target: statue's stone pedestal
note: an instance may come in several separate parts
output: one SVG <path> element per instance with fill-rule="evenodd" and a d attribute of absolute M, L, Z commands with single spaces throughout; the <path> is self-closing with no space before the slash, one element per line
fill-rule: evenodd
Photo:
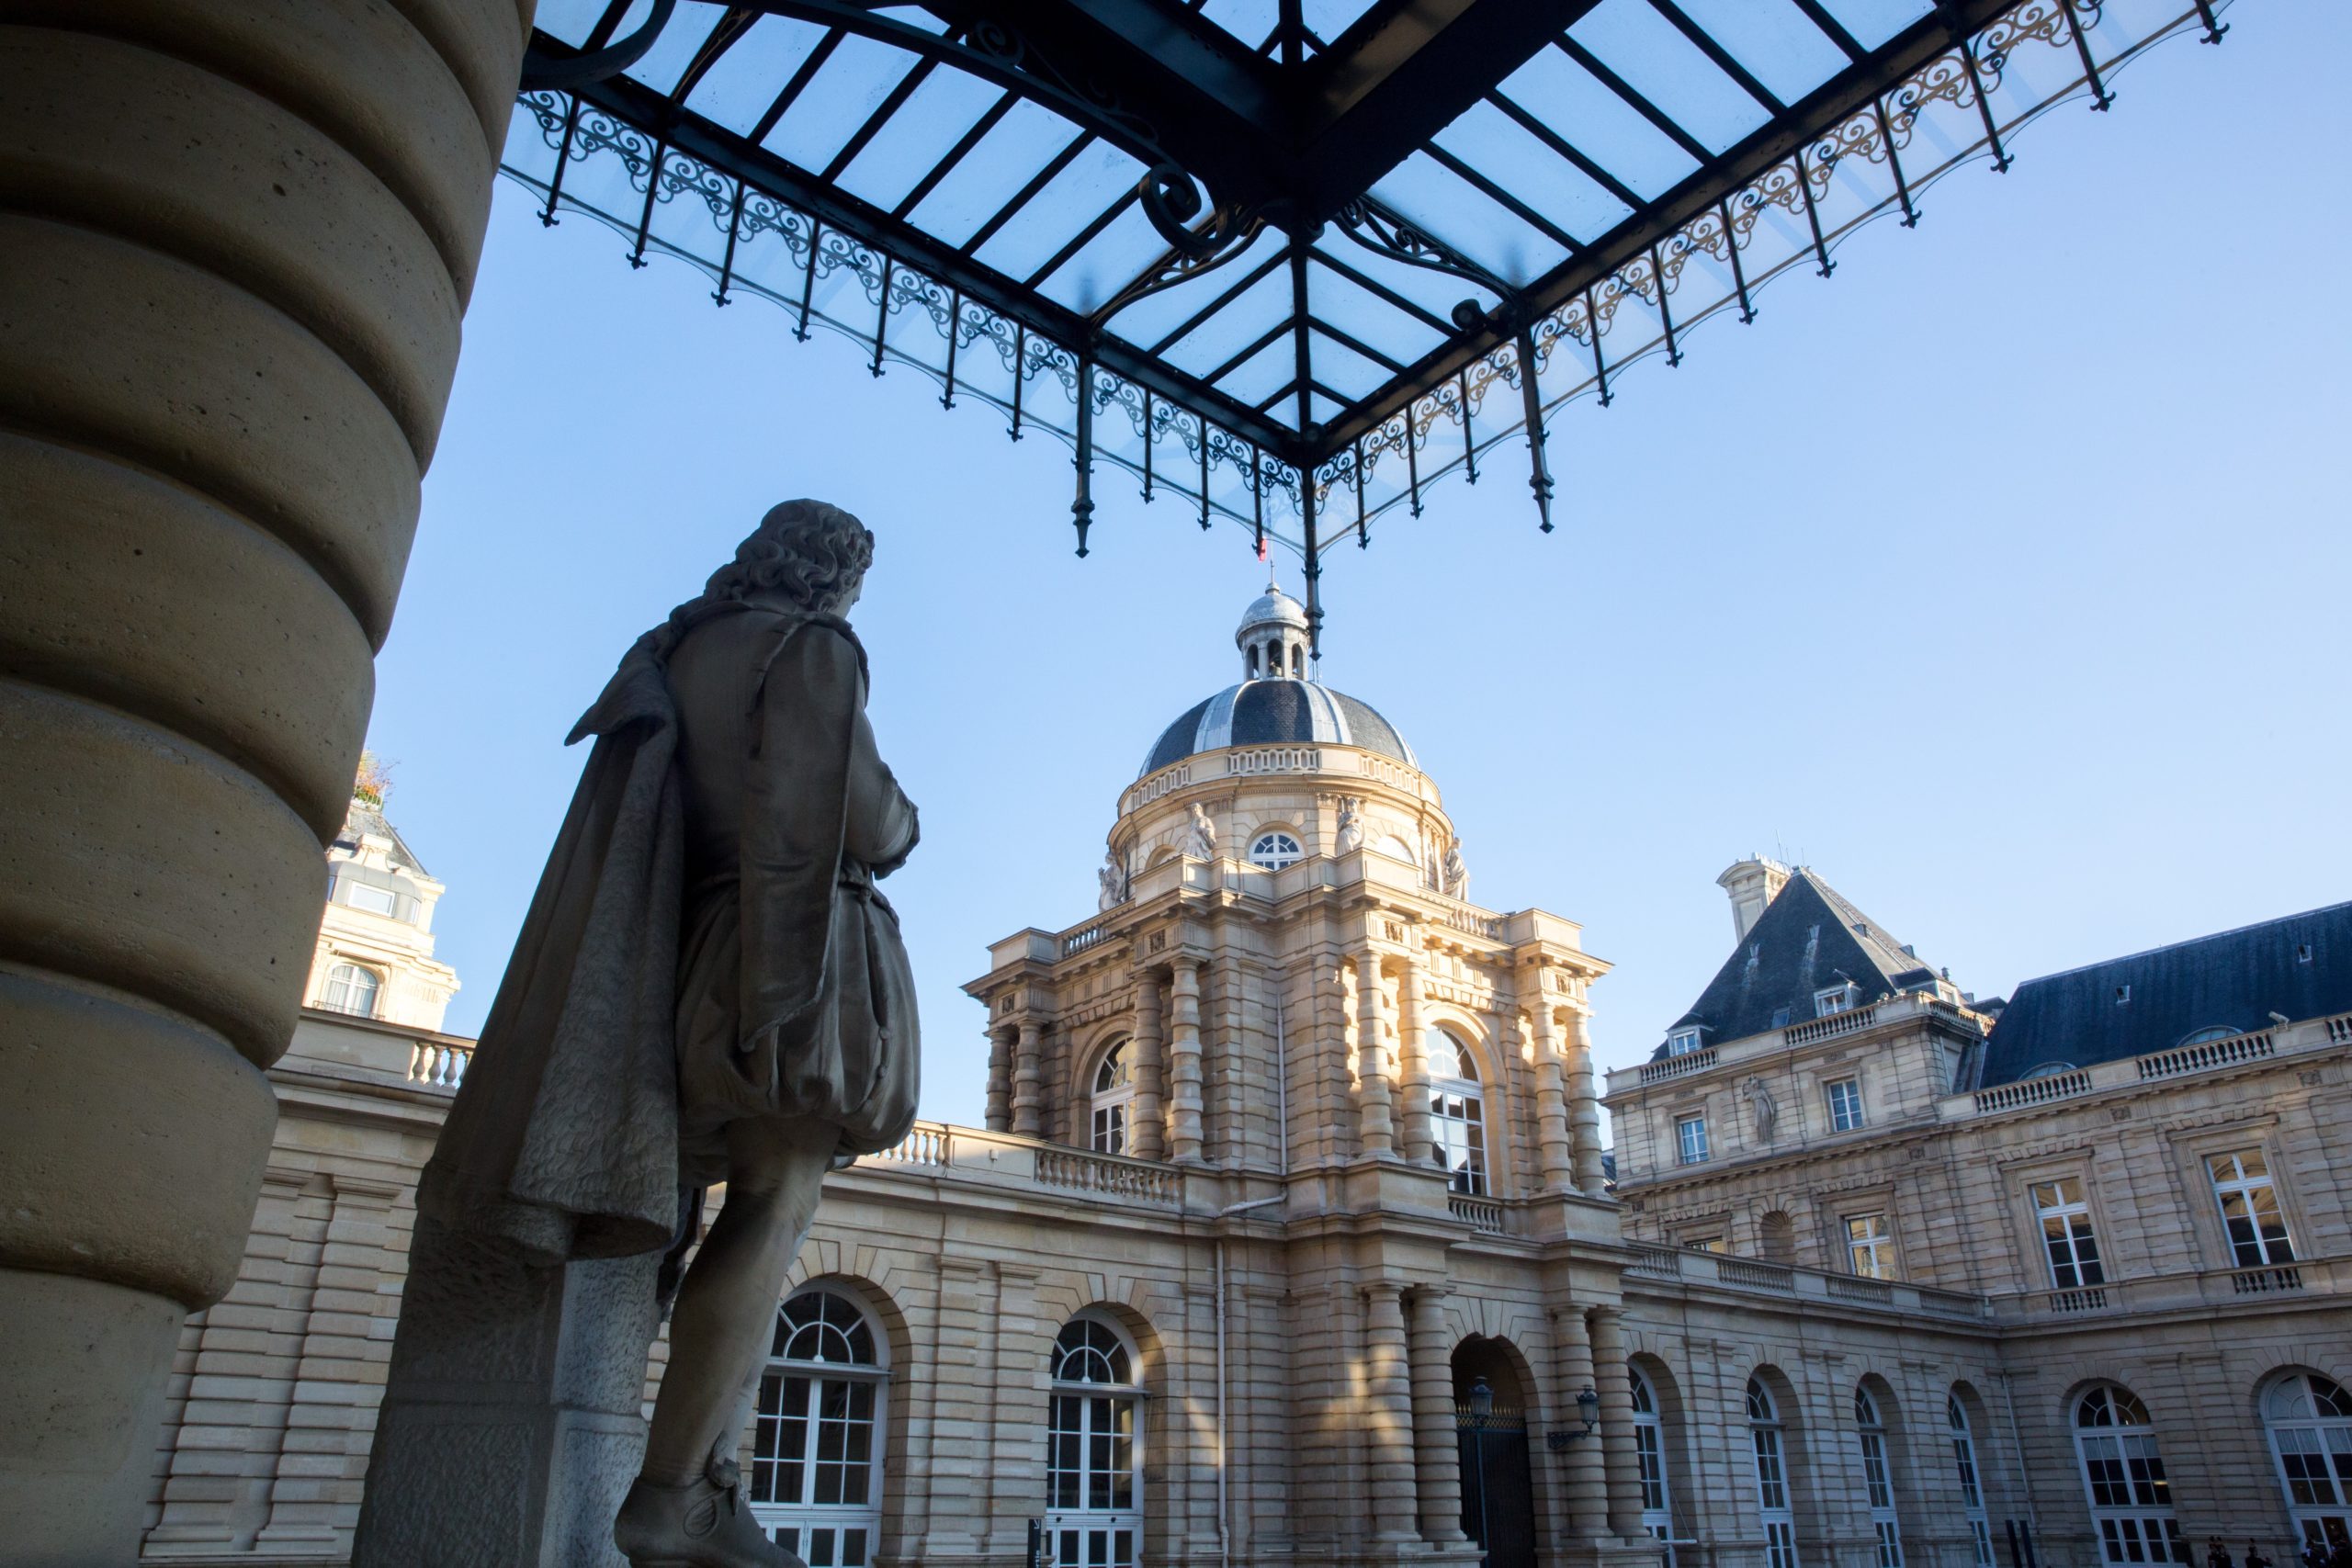
<path fill-rule="evenodd" d="M 656 1255 L 548 1269 L 526 1266 L 504 1244 L 455 1234 L 420 1213 L 385 1399 L 376 1431 L 354 1551 L 354 1568 L 456 1568 L 458 1564 L 525 1568 L 625 1568 L 611 1538 L 611 1523 L 641 1461 L 647 1433 L 641 1412 L 648 1351 L 656 1328 Z"/>

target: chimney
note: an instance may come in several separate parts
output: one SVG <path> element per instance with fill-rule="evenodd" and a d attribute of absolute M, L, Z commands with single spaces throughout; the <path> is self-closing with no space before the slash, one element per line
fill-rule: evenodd
<path fill-rule="evenodd" d="M 1730 898 L 1736 931 L 1736 941 L 1744 940 L 1790 877 L 1790 868 L 1771 859 L 1751 855 L 1728 868 L 1715 879 Z"/>

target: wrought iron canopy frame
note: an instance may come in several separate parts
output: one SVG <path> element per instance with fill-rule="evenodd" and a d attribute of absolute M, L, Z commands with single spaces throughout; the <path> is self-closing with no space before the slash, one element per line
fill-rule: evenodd
<path fill-rule="evenodd" d="M 1331 40 L 1307 28 L 1300 0 L 1265 0 L 1278 22 L 1255 41 L 1212 24 L 1198 0 L 545 0 L 505 169 L 545 197 L 545 220 L 580 209 L 632 236 L 631 263 L 667 253 L 712 273 L 718 300 L 753 292 L 866 344 L 874 374 L 903 362 L 1010 414 L 1013 437 L 1042 424 L 1077 448 L 1074 520 L 1083 555 L 1098 457 L 1179 495 L 1300 552 L 1317 631 L 1322 547 L 1401 503 L 1520 435 L 1543 527 L 1552 527 L 1545 415 L 1583 394 L 1609 402 L 1612 378 L 1654 351 L 1677 365 L 1692 327 L 1720 311 L 1752 320 L 1756 290 L 1794 265 L 1828 275 L 1837 241 L 1883 211 L 1916 223 L 1920 192 L 1971 157 L 2007 168 L 2014 130 L 2071 96 L 2107 107 L 2114 70 L 2167 36 L 2221 37 L 2217 0 L 1369 0 Z M 1517 406 L 1487 412 L 1484 394 L 1500 381 Z M 930 318 L 928 347 L 899 320 Z"/>

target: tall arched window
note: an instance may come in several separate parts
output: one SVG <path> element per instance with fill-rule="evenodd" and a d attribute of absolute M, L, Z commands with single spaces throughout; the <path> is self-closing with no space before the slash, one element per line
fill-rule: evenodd
<path fill-rule="evenodd" d="M 1136 1383 L 1133 1348 L 1114 1325 L 1082 1315 L 1067 1323 L 1054 1344 L 1047 1463 L 1047 1510 L 1044 1523 L 1046 1560 L 1057 1568 L 1136 1568 L 1142 1530 L 1139 1426 L 1140 1387 Z"/>
<path fill-rule="evenodd" d="M 878 1540 L 883 1475 L 880 1461 L 886 1375 L 879 1337 L 861 1308 L 843 1293 L 820 1285 L 798 1292 L 779 1309 L 770 1360 L 758 1386 L 751 1498 L 753 1517 L 775 1541 L 815 1568 L 865 1568 Z"/>
<path fill-rule="evenodd" d="M 2296 1372 L 2277 1378 L 2265 1392 L 2260 1405 L 2289 1509 L 2304 1541 L 2318 1541 L 2331 1550 L 2352 1544 L 2352 1394 L 2332 1381 L 2317 1374 Z"/>
<path fill-rule="evenodd" d="M 1792 1510 L 1788 1488 L 1783 1446 L 1783 1428 L 1773 1397 L 1759 1379 L 1750 1377 L 1746 1394 L 1759 1516 L 1768 1549 L 1767 1568 L 1797 1568 Z"/>
<path fill-rule="evenodd" d="M 2099 1536 L 2103 1558 L 2108 1563 L 2189 1562 L 2188 1548 L 2176 1518 L 2158 1445 L 2144 1405 L 2126 1389 L 2100 1384 L 2080 1396 L 2074 1410 L 2076 1445 L 2094 1523 Z"/>
<path fill-rule="evenodd" d="M 1130 1126 L 1134 1091 L 1130 1043 L 1123 1040 L 1105 1052 L 1095 1072 L 1091 1087 L 1090 1146 L 1097 1152 L 1117 1155 L 1127 1154 L 1131 1139 Z"/>
<path fill-rule="evenodd" d="M 1475 1061 L 1461 1043 L 1441 1030 L 1430 1032 L 1432 1140 L 1437 1156 L 1449 1173 L 1453 1191 L 1482 1196 L 1488 1191 L 1487 1159 L 1485 1139 L 1483 1098 Z"/>
<path fill-rule="evenodd" d="M 1965 1410 L 1956 1393 L 1947 1396 L 1947 1418 L 1953 1458 L 1964 1514 L 1970 1527 L 1974 1568 L 1994 1568 L 1995 1562 L 1988 1519 L 1970 1423 Z"/>
<path fill-rule="evenodd" d="M 1667 1568 L 1673 1568 L 1671 1501 L 1664 1457 L 1663 1432 L 1655 1393 L 1647 1379 L 1637 1368 L 1628 1367 L 1634 1415 L 1634 1427 L 1642 1492 L 1642 1522 L 1646 1532 L 1654 1539 L 1667 1542 Z"/>
<path fill-rule="evenodd" d="M 380 987 L 380 978 L 373 970 L 348 963 L 340 963 L 330 968 L 322 998 L 322 1006 L 330 1010 L 363 1017 L 375 1017 Z"/>
<path fill-rule="evenodd" d="M 1899 1523 L 1887 1450 L 1887 1432 L 1876 1400 L 1865 1388 L 1855 1389 L 1853 1404 L 1869 1511 L 1876 1540 L 1876 1568 L 1902 1568 L 1903 1561 Z"/>
<path fill-rule="evenodd" d="M 1299 840 L 1288 831 L 1270 830 L 1260 835 L 1252 841 L 1248 857 L 1251 863 L 1266 869 L 1278 870 L 1289 866 L 1303 858 L 1303 851 Z"/>

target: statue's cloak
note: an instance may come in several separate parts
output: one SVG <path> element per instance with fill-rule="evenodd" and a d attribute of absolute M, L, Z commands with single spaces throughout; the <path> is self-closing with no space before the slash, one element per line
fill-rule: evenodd
<path fill-rule="evenodd" d="M 729 1047 L 759 1074 L 732 1114 L 842 1113 L 871 1099 L 872 1064 L 860 1063 L 865 1083 L 813 1094 L 805 1057 L 842 1034 L 827 964 L 837 926 L 855 919 L 861 938 L 876 917 L 866 868 L 843 861 L 853 739 L 863 725 L 864 656 L 844 622 L 724 603 L 699 606 L 640 639 L 566 741 L 596 737 L 469 1066 L 418 1189 L 418 1205 L 452 1228 L 504 1236 L 543 1264 L 662 1250 L 681 1226 L 683 1191 L 712 1178 L 682 1169 L 679 1017 L 681 935 L 693 909 L 717 896 L 741 910 L 740 989 L 728 998 Z M 779 801 L 763 787 L 757 722 L 746 762 L 748 793 L 763 807 L 744 816 L 739 885 L 690 890 L 678 705 L 665 662 L 687 630 L 721 614 L 758 616 L 768 649 L 752 690 L 797 633 L 820 625 L 840 635 L 818 639 L 854 656 L 820 660 L 823 679 L 796 682 L 789 735 L 763 742 L 790 760 L 790 798 Z M 876 1124 L 844 1130 L 849 1152 L 888 1146 L 912 1119 L 912 1061 Z M 910 993 L 902 1053 L 914 1051 Z M 903 964 L 893 919 L 883 935 Z"/>

